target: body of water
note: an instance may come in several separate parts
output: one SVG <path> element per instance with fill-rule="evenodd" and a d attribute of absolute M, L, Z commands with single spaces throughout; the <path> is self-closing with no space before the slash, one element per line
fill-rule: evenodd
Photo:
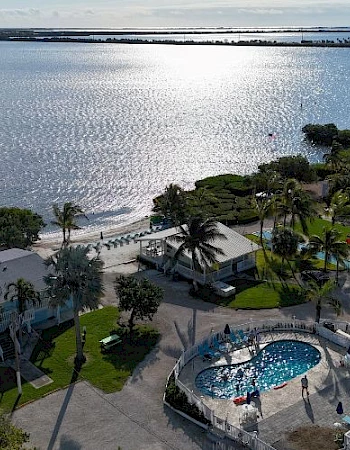
<path fill-rule="evenodd" d="M 150 213 L 153 197 L 162 192 L 167 184 L 174 182 L 191 189 L 195 180 L 221 173 L 235 173 L 246 174 L 256 170 L 259 164 L 285 155 L 302 153 L 312 161 L 321 160 L 324 150 L 310 145 L 304 141 L 301 129 L 304 124 L 333 122 L 340 128 L 349 128 L 350 90 L 348 79 L 350 68 L 349 49 L 315 48 L 288 48 L 137 45 L 15 42 L 0 42 L 0 89 L 2 102 L 0 112 L 0 204 L 32 208 L 49 220 L 53 202 L 75 201 L 86 210 L 90 218 L 88 227 L 100 229 L 133 221 Z M 277 133 L 272 141 L 268 133 Z"/>

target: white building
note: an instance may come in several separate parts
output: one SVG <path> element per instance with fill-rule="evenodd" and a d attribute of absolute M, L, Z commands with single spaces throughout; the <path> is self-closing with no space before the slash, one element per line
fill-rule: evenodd
<path fill-rule="evenodd" d="M 248 269 L 254 268 L 256 264 L 255 254 L 260 247 L 256 244 L 235 231 L 231 229 L 217 221 L 217 230 L 227 238 L 218 238 L 210 244 L 223 250 L 224 254 L 216 256 L 218 263 L 208 271 L 198 272 L 194 270 L 191 255 L 187 252 L 175 262 L 173 257 L 181 244 L 169 238 L 175 235 L 182 233 L 180 228 L 172 228 L 160 231 L 153 234 L 135 239 L 140 242 L 140 260 L 150 262 L 154 264 L 165 271 L 170 270 L 178 273 L 188 279 L 193 279 L 202 284 L 221 280 Z"/>

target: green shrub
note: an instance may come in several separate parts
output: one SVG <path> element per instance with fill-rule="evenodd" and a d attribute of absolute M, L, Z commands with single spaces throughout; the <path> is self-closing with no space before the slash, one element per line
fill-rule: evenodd
<path fill-rule="evenodd" d="M 335 124 L 332 123 L 323 125 L 319 124 L 308 124 L 303 127 L 302 130 L 305 134 L 308 140 L 314 143 L 329 146 L 331 146 L 334 139 L 336 139 L 338 135 L 338 130 Z"/>
<path fill-rule="evenodd" d="M 322 163 L 316 163 L 311 166 L 315 171 L 318 179 L 321 180 L 325 180 L 329 175 L 333 174 L 333 170 L 330 169 L 326 164 Z"/>
<path fill-rule="evenodd" d="M 237 219 L 239 224 L 244 224 L 253 222 L 258 220 L 258 216 L 256 212 L 256 210 L 252 209 L 245 209 L 247 210 L 243 210 L 239 211 Z"/>
<path fill-rule="evenodd" d="M 189 403 L 186 394 L 179 389 L 176 385 L 173 373 L 170 377 L 166 388 L 165 397 L 166 402 L 176 409 L 177 409 L 198 421 L 206 425 L 210 425 L 210 421 L 206 419 L 201 411 L 197 407 L 197 406 Z"/>

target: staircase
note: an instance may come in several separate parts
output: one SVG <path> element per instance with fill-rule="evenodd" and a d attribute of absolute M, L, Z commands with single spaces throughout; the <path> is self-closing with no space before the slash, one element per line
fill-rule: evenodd
<path fill-rule="evenodd" d="M 3 351 L 4 360 L 13 359 L 15 358 L 15 349 L 14 344 L 11 338 L 8 330 L 0 334 L 0 345 Z M 1 360 L 0 358 L 0 362 L 2 362 Z"/>

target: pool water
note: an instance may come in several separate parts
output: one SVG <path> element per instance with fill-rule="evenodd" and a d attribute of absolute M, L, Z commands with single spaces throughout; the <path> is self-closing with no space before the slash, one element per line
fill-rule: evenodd
<path fill-rule="evenodd" d="M 267 230 L 262 232 L 263 236 L 263 237 L 267 242 L 266 241 L 266 246 L 271 249 L 271 246 L 272 232 Z M 316 258 L 320 260 L 324 260 L 325 258 L 325 253 L 321 251 L 322 252 L 317 252 L 315 255 Z M 346 269 L 350 269 L 350 260 L 344 260 L 343 264 Z M 329 262 L 335 265 L 336 265 L 336 258 L 332 257 L 329 260 Z M 299 250 L 303 249 L 303 248 L 307 247 L 307 244 L 299 244 Z M 253 234 L 257 235 L 255 236 L 260 236 L 260 232 L 257 232 Z"/>
<path fill-rule="evenodd" d="M 260 392 L 269 390 L 274 387 L 282 384 L 306 372 L 320 362 L 321 358 L 321 354 L 316 348 L 309 344 L 304 342 L 289 340 L 281 340 L 269 344 L 265 347 L 253 358 L 245 363 L 213 367 L 204 370 L 197 375 L 195 382 L 196 387 L 204 394 L 214 397 L 224 399 L 245 395 L 247 391 L 251 392 L 258 388 Z M 254 380 L 256 387 L 253 386 Z"/>

